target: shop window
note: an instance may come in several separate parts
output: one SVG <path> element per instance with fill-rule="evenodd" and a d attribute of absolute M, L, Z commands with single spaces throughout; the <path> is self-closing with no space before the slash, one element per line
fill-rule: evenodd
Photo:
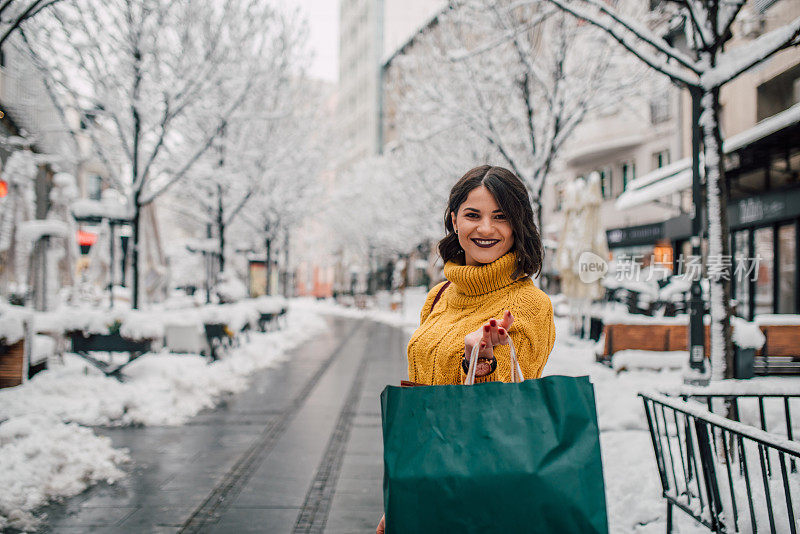
<path fill-rule="evenodd" d="M 623 162 L 621 165 L 622 187 L 622 191 L 625 191 L 627 189 L 627 185 L 636 178 L 635 171 L 635 163 L 631 162 Z"/>
<path fill-rule="evenodd" d="M 659 151 L 652 154 L 652 164 L 651 168 L 654 169 L 662 168 L 670 163 L 670 153 L 669 149 L 664 149 L 666 150 Z"/>
<path fill-rule="evenodd" d="M 758 229 L 754 231 L 755 252 L 759 260 L 757 273 L 756 286 L 754 298 L 756 314 L 768 314 L 773 313 L 773 274 L 774 258 L 773 251 L 774 243 L 772 226 Z"/>
<path fill-rule="evenodd" d="M 778 280 L 778 299 L 776 313 L 792 314 L 797 313 L 796 304 L 796 293 L 797 289 L 795 284 L 796 260 L 796 228 L 794 224 L 789 224 L 778 227 L 778 268 L 777 272 Z"/>

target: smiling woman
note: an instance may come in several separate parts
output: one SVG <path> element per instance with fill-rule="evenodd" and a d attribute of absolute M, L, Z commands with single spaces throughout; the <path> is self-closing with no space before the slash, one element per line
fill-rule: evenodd
<path fill-rule="evenodd" d="M 446 235 L 439 243 L 439 252 L 445 262 L 444 274 L 447 280 L 432 288 L 421 310 L 420 325 L 408 343 L 408 380 L 425 385 L 453 385 L 465 383 L 472 349 L 478 345 L 474 382 L 512 381 L 512 365 L 509 339 L 513 341 L 523 379 L 539 378 L 554 344 L 555 330 L 551 301 L 531 280 L 542 270 L 543 250 L 539 232 L 534 223 L 533 211 L 525 185 L 510 170 L 486 165 L 469 170 L 451 189 L 444 220 Z M 376 529 L 378 534 L 384 533 L 385 517 Z"/>
<path fill-rule="evenodd" d="M 473 346 L 479 345 L 476 382 L 511 380 L 509 338 L 513 340 L 524 378 L 536 378 L 540 376 L 554 342 L 553 314 L 549 298 L 534 285 L 532 278 L 541 272 L 543 249 L 527 190 L 519 178 L 506 168 L 487 166 L 471 169 L 452 187 L 444 220 L 447 235 L 439 242 L 439 251 L 445 263 L 444 273 L 447 280 L 431 289 L 421 312 L 420 326 L 412 337 L 408 347 L 409 380 L 426 384 L 460 384 L 464 382 Z"/>

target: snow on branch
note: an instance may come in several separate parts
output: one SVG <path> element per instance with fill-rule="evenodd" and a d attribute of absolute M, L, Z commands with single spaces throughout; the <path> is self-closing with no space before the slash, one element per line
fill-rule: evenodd
<path fill-rule="evenodd" d="M 678 56 L 685 60 L 685 56 L 678 52 L 647 30 L 638 25 L 631 23 L 630 28 L 607 15 L 603 16 L 576 6 L 567 0 L 547 0 L 564 11 L 604 30 L 617 42 L 652 68 L 667 76 L 675 82 L 690 86 L 697 85 L 696 66 L 688 72 L 670 63 L 670 59 L 679 62 Z M 657 53 L 650 52 L 645 46 L 655 47 Z"/>
<path fill-rule="evenodd" d="M 766 59 L 775 53 L 793 44 L 800 34 L 800 16 L 791 22 L 759 37 L 745 46 L 737 47 L 719 55 L 716 66 L 701 75 L 700 82 L 701 86 L 708 90 L 719 87 L 730 81 Z"/>

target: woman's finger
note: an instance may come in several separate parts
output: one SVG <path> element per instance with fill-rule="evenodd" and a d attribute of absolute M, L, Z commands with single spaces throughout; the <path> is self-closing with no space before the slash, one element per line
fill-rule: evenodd
<path fill-rule="evenodd" d="M 483 326 L 481 341 L 486 343 L 488 345 L 492 344 L 491 343 L 491 326 L 487 324 Z"/>
<path fill-rule="evenodd" d="M 503 320 L 501 322 L 501 326 L 507 330 L 511 327 L 514 321 L 514 318 L 510 311 L 511 310 L 506 310 L 504 314 Z"/>
<path fill-rule="evenodd" d="M 508 342 L 508 335 L 507 331 L 503 328 L 502 327 L 498 329 L 499 339 L 500 337 L 499 344 L 507 344 Z"/>

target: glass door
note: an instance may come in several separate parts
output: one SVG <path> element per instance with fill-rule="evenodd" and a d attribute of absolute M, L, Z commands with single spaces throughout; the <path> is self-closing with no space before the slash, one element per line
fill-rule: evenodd
<path fill-rule="evenodd" d="M 778 226 L 778 263 L 777 267 L 778 289 L 777 313 L 786 314 L 792 314 L 797 313 L 796 284 L 796 227 L 794 223 Z"/>
<path fill-rule="evenodd" d="M 754 230 L 755 253 L 758 260 L 757 278 L 755 284 L 755 293 L 754 298 L 756 314 L 769 314 L 773 313 L 774 307 L 774 280 L 773 276 L 774 268 L 774 259 L 773 255 L 774 239 L 774 230 L 771 226 Z"/>

